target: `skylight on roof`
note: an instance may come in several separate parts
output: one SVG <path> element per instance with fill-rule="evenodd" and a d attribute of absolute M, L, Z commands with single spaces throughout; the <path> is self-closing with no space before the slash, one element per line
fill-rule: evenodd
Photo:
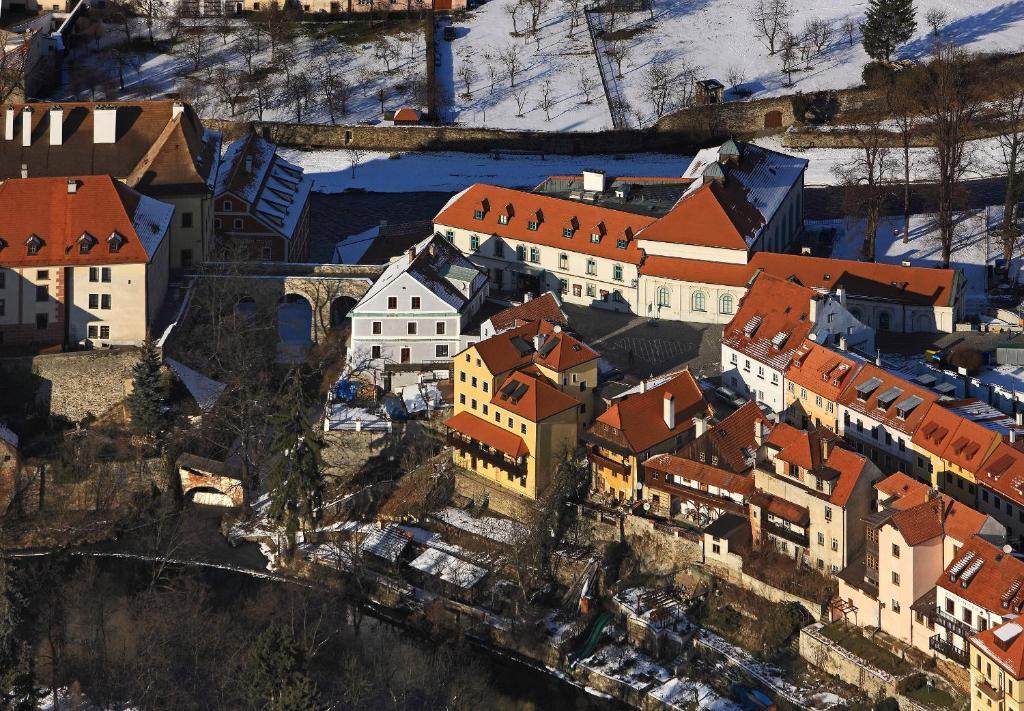
<path fill-rule="evenodd" d="M 772 337 L 771 341 L 773 346 L 777 349 L 781 349 L 784 344 L 788 338 L 789 334 L 785 332 L 781 331 Z"/>
<path fill-rule="evenodd" d="M 879 407 L 883 409 L 887 409 L 902 395 L 903 391 L 901 388 L 895 386 L 888 389 L 878 396 L 877 402 Z"/>
<path fill-rule="evenodd" d="M 754 315 L 746 324 L 744 327 L 744 335 L 748 337 L 752 337 L 764 319 L 759 315 Z"/>
<path fill-rule="evenodd" d="M 855 388 L 858 398 L 864 401 L 884 382 L 878 377 L 872 377 Z"/>
<path fill-rule="evenodd" d="M 923 403 L 923 399 L 917 395 L 913 395 L 896 405 L 897 416 L 905 420 L 917 406 Z"/>

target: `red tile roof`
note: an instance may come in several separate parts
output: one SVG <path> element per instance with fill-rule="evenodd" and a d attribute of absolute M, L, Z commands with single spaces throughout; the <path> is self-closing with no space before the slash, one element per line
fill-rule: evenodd
<path fill-rule="evenodd" d="M 1024 621 L 1024 617 L 1009 615 L 1012 619 L 976 634 L 971 638 L 971 642 L 996 662 L 1016 680 L 1024 679 Z M 1001 610 L 1000 614 L 1006 616 L 1006 611 Z"/>
<path fill-rule="evenodd" d="M 795 277 L 803 285 L 817 289 L 833 290 L 838 287 L 845 288 L 848 294 L 921 305 L 944 306 L 952 305 L 957 274 L 956 270 L 912 267 L 874 262 L 864 262 L 765 252 L 756 252 L 749 261 L 751 267 L 782 278 Z"/>
<path fill-rule="evenodd" d="M 393 121 L 407 121 L 418 122 L 420 119 L 420 112 L 410 107 L 403 107 L 396 111 L 393 116 Z"/>
<path fill-rule="evenodd" d="M 785 462 L 795 464 L 803 469 L 810 470 L 823 464 L 824 456 L 824 443 L 828 443 L 830 449 L 842 441 L 840 437 L 826 428 L 821 427 L 808 431 L 801 430 L 782 422 L 773 426 L 766 443 L 777 449 L 775 458 Z"/>
<path fill-rule="evenodd" d="M 495 375 L 536 362 L 558 372 L 598 358 L 598 353 L 571 334 L 546 321 L 533 321 L 503 332 L 470 346 L 486 364 L 490 372 Z M 555 342 L 554 346 L 543 355 L 534 349 L 534 338 L 538 335 L 542 336 L 541 350 L 547 344 Z"/>
<path fill-rule="evenodd" d="M 937 402 L 931 405 L 916 431 L 912 440 L 915 445 L 958 466 L 971 473 L 977 473 L 1000 437 L 998 433 L 949 411 Z"/>
<path fill-rule="evenodd" d="M 782 498 L 758 490 L 751 498 L 751 503 L 776 516 L 806 529 L 810 522 L 808 509 Z"/>
<path fill-rule="evenodd" d="M 669 475 L 681 476 L 686 479 L 711 487 L 716 487 L 746 497 L 752 495 L 755 489 L 754 480 L 752 476 L 733 473 L 722 469 L 672 454 L 659 454 L 647 460 L 643 463 L 646 469 L 666 473 L 666 480 Z"/>
<path fill-rule="evenodd" d="M 503 428 L 477 417 L 469 412 L 465 411 L 451 417 L 444 421 L 444 425 L 449 428 L 500 451 L 514 458 L 530 454 L 527 445 L 521 437 Z"/>
<path fill-rule="evenodd" d="M 145 245 L 160 241 L 157 234 L 138 234 L 134 225 L 136 213 L 140 205 L 162 205 L 141 196 L 130 188 L 108 176 L 77 176 L 70 178 L 43 178 L 9 179 L 0 184 L 0 215 L 4 216 L 0 229 L 0 239 L 7 244 L 0 249 L 0 266 L 13 267 L 31 266 L 92 265 L 127 263 L 146 263 L 151 259 Z M 115 252 L 110 251 L 108 240 L 115 232 L 125 238 L 121 248 Z M 87 253 L 81 253 L 79 240 L 86 233 L 96 240 Z M 41 243 L 36 254 L 29 256 L 26 244 L 32 236 L 38 237 Z M 77 185 L 74 195 L 68 192 L 69 179 L 75 181 Z"/>
<path fill-rule="evenodd" d="M 907 509 L 927 501 L 931 487 L 901 472 L 896 472 L 875 484 L 875 489 L 883 496 L 879 496 L 879 502 L 884 501 L 893 497 L 897 498 L 889 505 L 897 509 Z"/>
<path fill-rule="evenodd" d="M 736 314 L 725 328 L 721 339 L 723 344 L 775 369 L 782 371 L 786 370 L 794 354 L 810 332 L 813 325 L 809 318 L 810 303 L 815 294 L 812 290 L 789 281 L 768 275 L 760 275 L 741 301 Z M 778 347 L 773 341 L 783 339 Z"/>
<path fill-rule="evenodd" d="M 514 413 L 532 422 L 539 422 L 558 413 L 580 405 L 579 401 L 548 383 L 545 379 L 536 377 L 521 371 L 514 371 L 503 382 L 491 398 L 492 404 Z M 506 388 L 513 385 L 525 386 L 526 390 L 521 396 L 514 400 L 504 393 Z"/>
<path fill-rule="evenodd" d="M 957 596 L 998 615 L 1008 614 L 1009 610 L 1001 604 L 1003 597 L 1018 580 L 1024 581 L 1024 562 L 1012 555 L 1004 553 L 1002 549 L 978 536 L 971 536 L 936 581 L 938 586 Z M 966 572 L 977 566 L 977 561 L 983 561 L 973 574 L 965 577 Z M 950 581 L 950 571 L 959 571 L 954 580 Z M 970 556 L 966 567 L 961 563 Z"/>
<path fill-rule="evenodd" d="M 652 255 L 648 255 L 640 268 L 640 274 L 645 276 L 701 283 L 707 283 L 738 287 L 746 286 L 754 272 L 748 264 L 735 264 Z"/>
<path fill-rule="evenodd" d="M 835 402 L 846 385 L 854 376 L 860 367 L 861 363 L 807 339 L 793 356 L 793 360 L 786 373 L 786 379 L 830 401 Z"/>
<path fill-rule="evenodd" d="M 739 185 L 731 183 L 726 186 L 712 180 L 680 199 L 670 211 L 638 234 L 639 239 L 655 242 L 686 244 L 747 251 L 748 247 L 744 234 L 753 234 L 763 223 L 760 213 L 748 203 Z"/>
<path fill-rule="evenodd" d="M 889 520 L 900 532 L 908 544 L 914 546 L 944 534 L 960 542 L 965 542 L 974 535 L 980 532 L 988 519 L 986 515 L 981 513 L 942 494 L 934 495 L 922 502 L 897 511 Z"/>
<path fill-rule="evenodd" d="M 835 505 L 842 507 L 846 506 L 861 477 L 865 472 L 867 460 L 861 455 L 841 447 L 836 446 L 832 448 L 824 465 L 839 472 L 839 477 L 835 482 L 829 501 Z"/>
<path fill-rule="evenodd" d="M 977 477 L 979 484 L 993 490 L 1009 500 L 1020 506 L 1024 505 L 1024 452 L 1002 441 L 994 450 L 981 467 Z"/>
<path fill-rule="evenodd" d="M 755 423 L 759 426 L 763 426 L 769 422 L 755 401 L 748 401 L 734 412 L 688 444 L 679 452 L 680 456 L 697 461 L 703 453 L 704 461 L 714 464 L 717 457 L 717 466 L 736 473 L 745 472 L 753 466 L 753 461 L 757 446 L 755 439 Z"/>
<path fill-rule="evenodd" d="M 710 414 L 710 409 L 697 382 L 688 371 L 683 371 L 665 383 L 641 393 L 636 393 L 619 400 L 595 420 L 589 431 L 599 437 L 620 439 L 635 453 L 641 453 L 692 428 L 694 424 L 692 418 L 698 414 Z M 675 427 L 670 430 L 663 419 L 663 402 L 666 392 L 674 395 Z"/>
<path fill-rule="evenodd" d="M 611 208 L 542 194 L 478 183 L 471 186 L 452 199 L 433 219 L 436 224 L 454 227 L 488 235 L 496 234 L 508 239 L 601 257 L 612 260 L 638 265 L 643 261 L 643 253 L 636 245 L 635 237 L 639 230 L 653 222 L 654 218 L 616 210 Z M 507 225 L 499 223 L 499 215 L 507 214 L 508 205 L 513 209 Z M 538 230 L 528 230 L 528 221 L 539 221 Z M 473 219 L 476 210 L 484 210 L 483 220 Z M 591 241 L 591 234 L 603 234 L 598 244 Z M 572 237 L 567 238 L 562 234 L 565 227 L 573 230 Z M 625 249 L 617 246 L 618 240 L 628 240 Z"/>
<path fill-rule="evenodd" d="M 489 320 L 496 331 L 501 331 L 539 320 L 545 320 L 567 325 L 567 319 L 554 295 L 549 291 L 519 305 L 508 308 L 491 316 Z"/>
<path fill-rule="evenodd" d="M 938 399 L 938 395 L 927 389 L 914 384 L 899 376 L 882 369 L 866 362 L 840 395 L 838 402 L 854 411 L 861 413 L 876 421 L 881 422 L 895 429 L 910 435 L 916 433 L 930 406 Z M 898 413 L 899 408 L 910 396 L 917 396 L 922 401 L 913 408 L 905 419 L 901 418 Z M 857 388 L 873 378 L 877 378 L 881 383 L 868 394 L 866 400 L 862 400 L 858 397 Z M 879 407 L 878 398 L 894 387 L 902 391 L 887 408 Z"/>

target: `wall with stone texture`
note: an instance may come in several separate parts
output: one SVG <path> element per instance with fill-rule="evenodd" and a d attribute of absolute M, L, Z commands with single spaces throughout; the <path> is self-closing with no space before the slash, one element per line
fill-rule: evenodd
<path fill-rule="evenodd" d="M 52 415 L 64 417 L 76 423 L 90 414 L 99 416 L 123 400 L 131 388 L 132 370 L 139 357 L 140 348 L 111 348 L 14 358 L 0 359 L 0 371 L 11 373 L 33 374 L 38 384 L 36 395 L 38 403 Z"/>
<path fill-rule="evenodd" d="M 670 575 L 684 571 L 692 565 L 700 562 L 702 557 L 699 537 L 682 534 L 678 535 L 656 528 L 654 520 L 626 514 L 623 525 L 625 541 L 646 571 L 656 575 Z"/>
<path fill-rule="evenodd" d="M 799 640 L 799 652 L 802 658 L 814 666 L 829 674 L 837 676 L 843 681 L 859 688 L 866 692 L 871 699 L 880 696 L 891 697 L 897 694 L 897 678 L 880 669 L 876 669 L 819 633 L 820 625 L 812 625 L 801 630 Z"/>

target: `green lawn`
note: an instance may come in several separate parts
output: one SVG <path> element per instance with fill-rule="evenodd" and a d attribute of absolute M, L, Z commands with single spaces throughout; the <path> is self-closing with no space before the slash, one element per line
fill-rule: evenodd
<path fill-rule="evenodd" d="M 865 637 L 856 630 L 852 630 L 841 624 L 835 623 L 822 628 L 821 633 L 829 639 L 838 644 L 865 661 L 869 664 L 897 676 L 905 674 L 912 670 L 910 666 L 894 654 Z"/>
<path fill-rule="evenodd" d="M 963 707 L 964 703 L 963 699 L 957 699 L 942 689 L 936 688 L 929 689 L 925 684 L 915 689 L 904 692 L 906 696 L 922 704 L 935 708 L 956 710 Z"/>

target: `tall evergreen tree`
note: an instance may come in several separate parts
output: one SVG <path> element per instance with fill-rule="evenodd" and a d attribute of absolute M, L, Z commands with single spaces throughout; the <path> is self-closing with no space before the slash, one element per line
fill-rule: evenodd
<path fill-rule="evenodd" d="M 37 693 L 35 689 L 32 659 L 28 646 L 20 637 L 20 611 L 24 603 L 13 580 L 5 558 L 0 552 L 0 708 L 22 711 L 36 708 Z"/>
<path fill-rule="evenodd" d="M 863 44 L 868 55 L 876 61 L 889 62 L 896 49 L 911 38 L 916 30 L 916 10 L 912 0 L 870 0 L 862 28 Z"/>
<path fill-rule="evenodd" d="M 307 415 L 307 403 L 302 388 L 300 372 L 293 372 L 289 378 L 289 384 L 279 400 L 275 414 L 270 423 L 273 433 L 270 449 L 270 456 L 266 472 L 266 485 L 271 498 L 271 515 L 277 521 L 284 524 L 290 540 L 294 541 L 295 532 L 303 525 L 315 519 L 322 503 L 321 451 L 323 440 L 310 425 Z"/>
<path fill-rule="evenodd" d="M 155 433 L 159 431 L 164 421 L 164 401 L 165 393 L 160 373 L 161 359 L 153 339 L 147 338 L 144 344 L 142 355 L 133 370 L 133 390 L 126 400 L 131 415 L 133 429 L 141 433 Z"/>
<path fill-rule="evenodd" d="M 245 692 L 252 707 L 272 711 L 315 711 L 321 708 L 319 689 L 307 673 L 305 655 L 289 630 L 281 625 L 273 625 L 261 633 L 255 640 L 249 652 L 242 679 Z"/>

